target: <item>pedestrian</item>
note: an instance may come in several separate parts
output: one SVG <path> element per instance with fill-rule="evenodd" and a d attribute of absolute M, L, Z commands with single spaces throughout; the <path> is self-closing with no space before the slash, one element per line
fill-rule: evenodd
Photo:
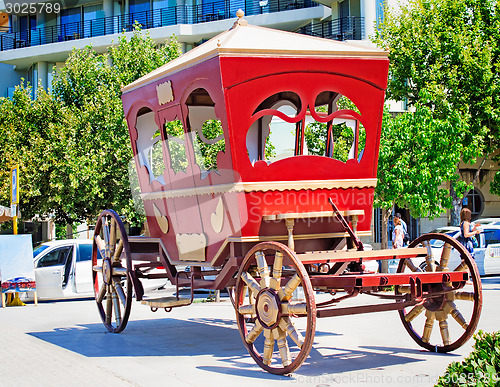
<path fill-rule="evenodd" d="M 467 250 L 474 259 L 474 242 L 475 236 L 481 232 L 477 224 L 471 224 L 471 211 L 467 208 L 463 208 L 460 213 L 460 234 L 458 239 Z"/>
<path fill-rule="evenodd" d="M 404 230 L 401 219 L 401 215 L 398 213 L 396 213 L 393 218 L 394 228 L 392 235 L 392 244 L 394 249 L 403 247 L 404 243 Z"/>
<path fill-rule="evenodd" d="M 400 221 L 403 228 L 404 233 L 403 234 L 403 245 L 407 245 L 407 244 L 409 240 L 408 232 L 406 223 L 403 219 L 400 213 L 395 213 L 394 218 L 398 218 Z"/>

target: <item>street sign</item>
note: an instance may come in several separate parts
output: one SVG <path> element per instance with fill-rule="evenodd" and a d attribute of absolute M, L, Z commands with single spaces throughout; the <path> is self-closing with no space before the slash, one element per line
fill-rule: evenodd
<path fill-rule="evenodd" d="M 11 168 L 11 204 L 18 204 L 19 202 L 19 166 L 16 166 Z"/>

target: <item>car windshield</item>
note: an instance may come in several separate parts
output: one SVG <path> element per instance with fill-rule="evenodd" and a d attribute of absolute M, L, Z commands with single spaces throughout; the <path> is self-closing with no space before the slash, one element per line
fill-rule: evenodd
<path fill-rule="evenodd" d="M 41 245 L 37 247 L 33 250 L 33 258 L 35 258 L 42 252 L 48 248 L 50 247 L 46 245 Z"/>

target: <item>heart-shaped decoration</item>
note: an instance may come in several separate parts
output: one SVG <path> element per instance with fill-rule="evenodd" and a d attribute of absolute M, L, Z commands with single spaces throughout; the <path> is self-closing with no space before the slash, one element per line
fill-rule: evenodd
<path fill-rule="evenodd" d="M 156 220 L 159 226 L 161 231 L 165 234 L 167 234 L 169 229 L 169 223 L 167 217 L 161 213 L 160 209 L 153 203 L 153 209 Z"/>
<path fill-rule="evenodd" d="M 216 210 L 215 212 L 211 214 L 211 223 L 213 228 L 216 233 L 220 233 L 222 229 L 223 225 L 224 217 L 224 208 L 222 200 L 223 199 L 219 197 L 219 202 L 217 205 Z"/>

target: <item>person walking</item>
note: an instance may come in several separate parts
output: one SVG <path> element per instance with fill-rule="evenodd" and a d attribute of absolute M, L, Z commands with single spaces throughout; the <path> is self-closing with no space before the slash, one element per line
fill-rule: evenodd
<path fill-rule="evenodd" d="M 401 215 L 398 213 L 396 213 L 393 218 L 394 228 L 392 235 L 392 245 L 394 249 L 400 248 L 403 247 L 404 243 L 404 230 L 401 219 Z"/>
<path fill-rule="evenodd" d="M 458 239 L 467 250 L 473 258 L 475 254 L 474 249 L 474 242 L 475 236 L 481 232 L 477 224 L 471 224 L 471 211 L 467 208 L 463 208 L 460 213 L 460 235 Z"/>

